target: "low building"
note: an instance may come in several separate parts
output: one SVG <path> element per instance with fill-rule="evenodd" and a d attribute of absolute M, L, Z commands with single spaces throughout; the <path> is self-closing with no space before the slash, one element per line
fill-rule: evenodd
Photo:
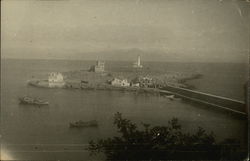
<path fill-rule="evenodd" d="M 49 87 L 63 87 L 65 84 L 64 78 L 62 74 L 57 72 L 51 72 L 53 73 L 49 73 L 48 79 L 48 83 Z"/>
<path fill-rule="evenodd" d="M 140 82 L 138 77 L 137 77 L 133 79 L 132 78 L 130 85 L 132 87 L 140 87 Z"/>
<path fill-rule="evenodd" d="M 113 78 L 115 79 L 111 80 L 111 85 L 115 86 L 119 86 L 126 87 L 130 86 L 130 83 L 126 80 L 128 79 L 123 79 Z"/>
<path fill-rule="evenodd" d="M 91 66 L 90 71 L 95 72 L 104 72 L 105 70 L 105 62 L 101 61 L 98 61 L 97 60 L 96 65 Z"/>
<path fill-rule="evenodd" d="M 131 82 L 130 86 L 131 84 L 131 87 L 140 87 L 140 83 L 138 82 Z"/>
<path fill-rule="evenodd" d="M 152 87 L 154 83 L 153 84 L 153 79 L 149 77 L 145 76 L 147 77 L 141 77 L 139 78 L 140 86 L 140 87 L 144 87 L 147 88 Z"/>

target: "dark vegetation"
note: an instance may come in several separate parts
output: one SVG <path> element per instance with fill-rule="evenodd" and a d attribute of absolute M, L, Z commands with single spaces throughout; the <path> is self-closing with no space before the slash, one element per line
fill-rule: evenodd
<path fill-rule="evenodd" d="M 192 134 L 188 133 L 183 133 L 181 130 L 181 126 L 179 123 L 177 118 L 174 118 L 168 122 L 168 126 L 156 126 L 152 127 L 148 124 L 142 123 L 142 128 L 137 126 L 136 124 L 127 119 L 122 118 L 122 113 L 116 113 L 114 117 L 114 125 L 117 127 L 118 131 L 121 135 L 118 137 L 109 138 L 105 139 L 100 139 L 96 141 L 90 141 L 90 144 L 88 148 L 93 156 L 101 152 L 105 154 L 107 160 L 192 160 L 240 160 L 244 159 L 246 155 L 245 151 L 239 151 L 240 147 L 239 142 L 233 139 L 227 139 L 222 143 L 218 144 L 215 140 L 215 135 L 211 132 L 206 132 L 203 128 L 199 127 L 196 132 Z"/>

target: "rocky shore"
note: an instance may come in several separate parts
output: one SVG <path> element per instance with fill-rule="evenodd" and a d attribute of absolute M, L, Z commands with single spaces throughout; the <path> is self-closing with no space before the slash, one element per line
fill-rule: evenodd
<path fill-rule="evenodd" d="M 78 81 L 84 82 L 88 82 L 84 84 L 91 87 L 95 87 L 101 85 L 108 85 L 111 80 L 115 78 L 124 79 L 128 80 L 128 82 L 130 82 L 139 77 L 147 77 L 152 79 L 153 83 L 157 86 L 162 86 L 169 85 L 177 87 L 186 88 L 190 89 L 192 87 L 188 83 L 189 80 L 198 79 L 202 77 L 202 75 L 198 73 L 184 73 L 174 72 L 156 73 L 139 71 L 132 71 L 124 72 L 126 71 L 120 72 L 108 72 L 98 73 L 90 72 L 86 70 L 80 70 L 78 71 L 71 71 L 63 73 L 64 76 L 67 82 L 80 82 Z"/>
<path fill-rule="evenodd" d="M 65 80 L 65 85 L 59 88 L 71 89 L 94 90 L 113 90 L 126 91 L 130 91 L 138 93 L 155 93 L 155 94 L 159 93 L 159 89 L 167 85 L 171 86 L 191 89 L 195 88 L 186 82 L 193 79 L 198 79 L 202 77 L 202 74 L 184 73 L 172 72 L 158 73 L 139 71 L 134 71 L 112 72 L 103 72 L 97 73 L 86 70 L 79 70 L 77 71 L 73 71 L 63 72 L 63 76 Z M 153 86 L 149 87 L 115 86 L 111 85 L 110 83 L 114 78 L 125 79 L 130 82 L 139 77 L 146 77 L 152 79 Z M 48 88 L 50 88 L 47 80 L 32 80 L 28 82 L 28 84 L 34 86 Z"/>

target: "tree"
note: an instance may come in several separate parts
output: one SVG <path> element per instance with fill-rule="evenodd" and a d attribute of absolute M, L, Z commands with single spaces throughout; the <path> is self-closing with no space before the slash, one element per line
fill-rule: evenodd
<path fill-rule="evenodd" d="M 127 119 L 122 118 L 122 113 L 116 113 L 114 117 L 114 124 L 117 127 L 118 131 L 121 135 L 120 137 L 116 137 L 104 139 L 100 139 L 96 141 L 90 141 L 89 145 L 88 150 L 90 150 L 92 155 L 102 152 L 107 156 L 107 160 L 150 160 L 183 159 L 218 159 L 222 158 L 222 149 L 220 145 L 216 144 L 215 139 L 213 132 L 208 133 L 202 128 L 200 126 L 194 134 L 186 133 L 181 132 L 181 126 L 179 123 L 177 118 L 174 118 L 168 122 L 168 126 L 158 126 L 152 127 L 148 124 L 142 123 L 142 130 L 139 130 L 138 126 L 134 123 Z"/>

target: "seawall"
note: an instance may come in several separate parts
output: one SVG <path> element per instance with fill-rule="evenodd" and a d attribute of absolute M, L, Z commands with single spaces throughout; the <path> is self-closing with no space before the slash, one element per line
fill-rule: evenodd
<path fill-rule="evenodd" d="M 247 111 L 247 108 L 245 103 L 244 102 L 228 98 L 214 95 L 201 92 L 188 89 L 181 88 L 177 87 L 170 86 L 166 86 L 162 89 L 161 93 L 164 93 L 164 90 L 171 92 L 175 95 L 185 99 L 192 100 L 196 102 L 200 102 L 201 103 L 219 108 L 237 113 L 241 114 L 246 115 Z"/>

